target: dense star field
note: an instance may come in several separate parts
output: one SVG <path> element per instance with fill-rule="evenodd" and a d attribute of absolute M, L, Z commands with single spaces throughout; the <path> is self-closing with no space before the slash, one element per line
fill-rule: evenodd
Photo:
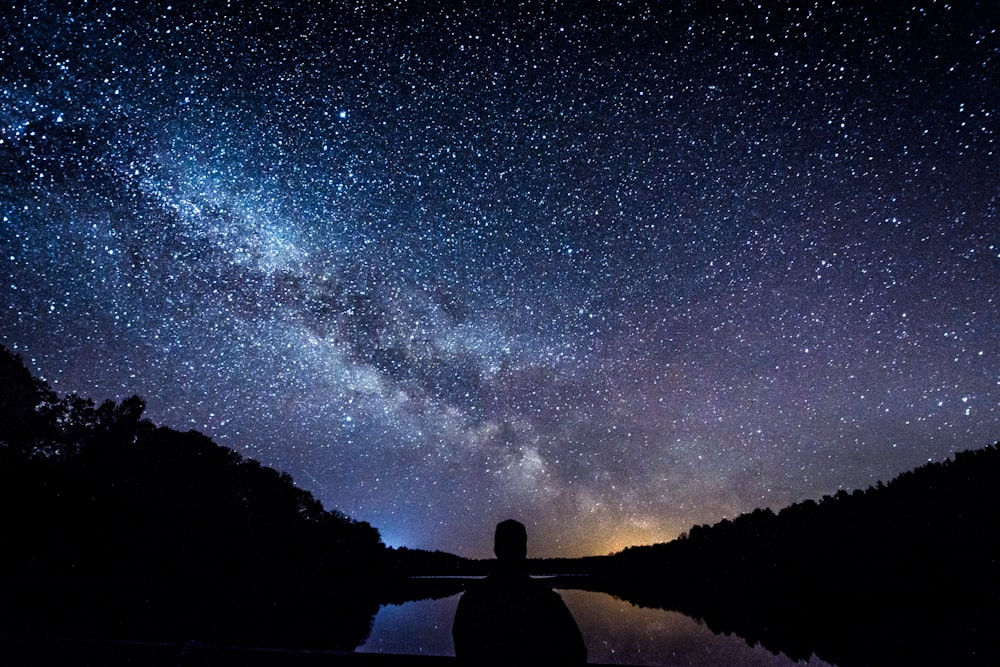
<path fill-rule="evenodd" d="M 141 394 L 154 422 L 199 432 L 290 474 L 328 506 L 377 526 L 388 543 L 488 557 L 494 522 L 512 516 L 528 524 L 531 554 L 575 556 L 668 539 L 696 523 L 873 484 L 925 462 L 1000 440 L 1000 11 L 995 3 L 914 2 L 912 7 L 871 11 L 836 2 L 729 3 L 714 11 L 693 3 L 621 3 L 176 2 L 23 2 L 1 9 L 0 66 L 0 340 L 55 388 L 100 400 Z"/>

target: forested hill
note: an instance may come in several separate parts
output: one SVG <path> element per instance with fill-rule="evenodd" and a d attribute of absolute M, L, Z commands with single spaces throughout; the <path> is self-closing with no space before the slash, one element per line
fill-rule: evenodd
<path fill-rule="evenodd" d="M 386 551 L 375 528 L 325 508 L 287 476 L 216 444 L 202 434 L 157 427 L 143 418 L 144 402 L 138 397 L 98 405 L 74 395 L 59 398 L 45 383 L 33 377 L 16 356 L 0 346 L 0 519 L 4 545 L 0 552 L 0 633 L 18 634 L 83 635 L 250 642 L 255 644 L 324 645 L 333 648 L 352 648 L 365 637 L 378 604 L 367 577 L 381 562 Z"/>
<path fill-rule="evenodd" d="M 609 560 L 617 591 L 635 603 L 674 608 L 706 620 L 713 629 L 736 633 L 796 657 L 806 657 L 813 651 L 837 664 L 989 664 L 1000 656 L 996 631 L 1000 615 L 1000 451 L 997 445 L 956 454 L 953 460 L 931 463 L 872 488 L 797 503 L 776 513 L 761 509 L 711 526 L 697 526 L 674 542 L 626 549 Z"/>
<path fill-rule="evenodd" d="M 746 548 L 760 549 L 768 545 L 802 545 L 839 544 L 838 554 L 846 548 L 864 544 L 866 552 L 881 552 L 903 542 L 927 545 L 916 550 L 915 554 L 928 554 L 935 549 L 952 554 L 976 545 L 985 546 L 998 536 L 997 510 L 1000 505 L 1000 447 L 999 443 L 981 449 L 960 452 L 952 459 L 929 463 L 900 475 L 887 484 L 880 482 L 867 490 L 839 491 L 818 501 L 808 500 L 792 505 L 775 514 L 771 509 L 761 509 L 710 525 L 696 525 L 673 542 L 627 548 L 615 557 L 620 561 L 635 564 L 656 562 L 658 558 L 677 557 L 684 553 L 712 549 L 720 552 L 739 545 L 746 560 Z M 986 555 L 974 549 L 969 557 Z"/>

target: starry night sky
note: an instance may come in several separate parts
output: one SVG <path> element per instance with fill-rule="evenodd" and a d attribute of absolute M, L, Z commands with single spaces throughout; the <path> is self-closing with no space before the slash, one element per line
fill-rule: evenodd
<path fill-rule="evenodd" d="M 885 481 L 909 468 L 1000 440 L 1000 9 L 992 2 L 923 2 L 874 12 L 835 2 L 665 3 L 190 2 L 22 2 L 3 9 L 0 43 L 0 340 L 56 389 L 102 400 L 142 394 L 154 423 L 192 429 L 291 475 L 326 505 L 378 527 L 387 543 L 487 557 L 496 521 L 513 516 L 528 524 L 531 555 L 584 555 L 670 539 L 695 524 Z"/>

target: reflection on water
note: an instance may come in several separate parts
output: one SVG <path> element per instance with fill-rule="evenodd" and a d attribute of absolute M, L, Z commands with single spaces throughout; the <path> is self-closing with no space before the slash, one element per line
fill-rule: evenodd
<path fill-rule="evenodd" d="M 821 667 L 829 664 L 815 658 L 806 663 L 797 663 L 782 655 L 775 655 L 760 647 L 751 647 L 736 636 L 717 635 L 695 620 L 676 612 L 637 607 L 604 593 L 575 590 L 559 590 L 560 594 L 575 617 L 586 642 L 590 662 L 615 664 L 688 666 L 692 667 L 726 665 L 777 667 L 806 664 L 812 667 Z M 376 616 L 370 636 L 357 651 L 362 652 L 437 655 L 454 655 L 451 634 L 451 627 L 459 594 L 436 600 L 424 600 L 382 607 Z"/>
<path fill-rule="evenodd" d="M 376 616 L 369 637 L 356 651 L 361 652 L 407 654 L 441 655 L 454 656 L 454 651 L 451 634 L 452 623 L 460 594 L 434 600 L 423 600 L 407 602 L 400 605 L 390 604 L 381 607 Z"/>

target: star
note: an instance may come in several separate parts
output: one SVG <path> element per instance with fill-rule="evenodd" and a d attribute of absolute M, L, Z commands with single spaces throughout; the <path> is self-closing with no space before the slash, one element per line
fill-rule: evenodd
<path fill-rule="evenodd" d="M 378 527 L 386 541 L 484 558 L 483 527 L 514 516 L 531 526 L 541 555 L 570 556 L 669 539 L 697 524 L 885 481 L 922 463 L 997 441 L 1000 428 L 998 165 L 996 11 L 940 4 L 896 12 L 819 3 L 809 7 L 621 7 L 603 17 L 581 5 L 508 11 L 303 4 L 262 8 L 238 0 L 223 7 L 129 8 L 98 0 L 63 11 L 29 0 L 12 9 L 0 46 L 0 245 L 1 341 L 55 388 L 100 400 L 141 394 L 157 424 L 198 431 L 290 475 L 326 505 Z"/>

